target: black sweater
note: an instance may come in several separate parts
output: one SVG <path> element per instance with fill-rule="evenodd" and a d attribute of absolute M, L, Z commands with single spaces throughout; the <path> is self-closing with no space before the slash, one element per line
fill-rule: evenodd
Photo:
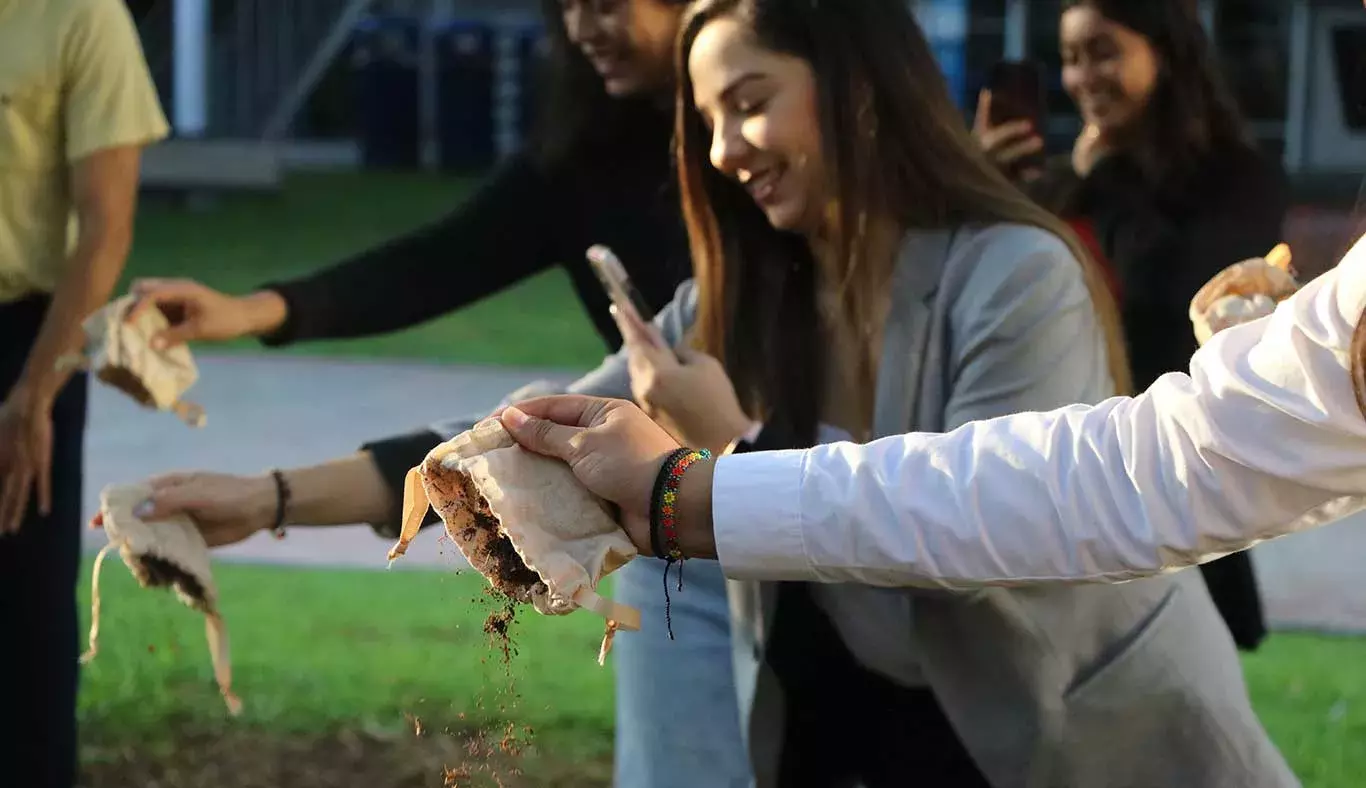
<path fill-rule="evenodd" d="M 1166 372 L 1186 371 L 1197 344 L 1188 317 L 1189 302 L 1200 287 L 1222 269 L 1241 260 L 1264 255 L 1280 241 L 1288 206 L 1288 183 L 1278 163 L 1244 148 L 1211 155 L 1182 185 L 1158 189 L 1148 185 L 1136 166 L 1122 155 L 1103 159 L 1085 179 L 1077 179 L 1068 162 L 1052 169 L 1034 191 L 1040 201 L 1064 217 L 1088 219 L 1121 288 L 1120 305 L 1136 390 L 1142 391 Z"/>
<path fill-rule="evenodd" d="M 1033 189 L 1036 198 L 1068 219 L 1087 219 L 1120 287 L 1119 304 L 1136 389 L 1142 391 L 1167 372 L 1186 371 L 1198 346 L 1189 319 L 1189 301 L 1203 284 L 1230 264 L 1265 254 L 1281 240 L 1288 205 L 1288 183 L 1279 164 L 1248 149 L 1233 148 L 1213 153 L 1177 187 L 1155 188 L 1148 184 L 1134 163 L 1119 155 L 1102 160 L 1085 179 L 1077 179 L 1068 161 L 1050 171 Z M 1254 650 L 1265 636 L 1266 627 L 1252 561 L 1246 553 L 1237 553 L 1200 567 L 1208 588 L 1239 648 Z"/>
<path fill-rule="evenodd" d="M 584 258 L 585 250 L 596 242 L 608 245 L 617 253 L 645 300 L 655 311 L 666 305 L 692 269 L 669 156 L 667 117 L 661 116 L 659 125 L 599 168 L 577 161 L 545 168 L 529 155 L 518 155 L 501 167 L 466 203 L 438 221 L 306 277 L 265 286 L 283 296 L 289 308 L 285 325 L 262 341 L 269 347 L 316 339 L 351 338 L 400 330 L 452 312 L 557 265 L 567 270 L 578 298 L 611 352 L 622 342 L 608 310 L 610 301 Z M 398 500 L 404 476 L 442 437 L 430 430 L 421 430 L 364 444 Z M 394 536 L 398 513 L 396 508 L 389 523 L 375 524 L 381 534 Z"/>

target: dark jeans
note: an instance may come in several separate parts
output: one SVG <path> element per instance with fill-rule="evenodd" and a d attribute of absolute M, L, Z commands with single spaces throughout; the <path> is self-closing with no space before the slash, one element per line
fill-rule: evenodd
<path fill-rule="evenodd" d="M 784 583 L 780 590 L 766 656 L 784 692 L 785 726 L 778 783 L 785 788 L 846 788 L 857 785 L 873 788 L 916 786 L 920 788 L 991 788 L 957 736 L 932 692 L 928 688 L 905 687 L 862 667 L 847 649 L 834 626 L 802 583 Z"/>
<path fill-rule="evenodd" d="M 83 445 L 87 402 L 87 380 L 83 374 L 75 376 L 57 397 L 53 411 L 52 510 L 47 518 L 38 514 L 36 496 L 32 497 L 19 534 L 0 538 L 0 774 L 0 783 L 27 788 L 67 788 L 75 782 L 77 754 L 76 705 L 78 678 L 79 641 L 76 587 L 81 545 Z M 7 396 L 18 377 L 49 303 L 47 298 L 34 298 L 0 305 L 0 394 Z"/>

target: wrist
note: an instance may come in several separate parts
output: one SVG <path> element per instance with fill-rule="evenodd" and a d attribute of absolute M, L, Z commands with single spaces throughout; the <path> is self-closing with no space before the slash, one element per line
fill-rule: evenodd
<path fill-rule="evenodd" d="M 30 378 L 25 376 L 11 389 L 5 399 L 6 406 L 27 414 L 41 414 L 50 412 L 56 397 L 59 384 L 54 375 Z"/>
<path fill-rule="evenodd" d="M 692 558 L 716 558 L 712 517 L 712 485 L 716 460 L 712 458 L 695 462 L 686 472 L 680 482 L 678 490 L 678 520 L 679 546 L 685 556 Z"/>
<path fill-rule="evenodd" d="M 252 477 L 251 515 L 251 522 L 256 531 L 270 531 L 275 524 L 281 500 L 276 482 L 271 473 L 267 472 Z"/>
<path fill-rule="evenodd" d="M 253 336 L 260 336 L 275 333 L 283 326 L 288 316 L 288 304 L 280 294 L 272 290 L 262 290 L 239 298 L 239 302 L 245 311 L 248 329 L 247 333 Z"/>

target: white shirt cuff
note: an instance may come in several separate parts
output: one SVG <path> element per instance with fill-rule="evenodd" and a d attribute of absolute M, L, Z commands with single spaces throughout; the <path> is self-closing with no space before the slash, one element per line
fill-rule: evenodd
<path fill-rule="evenodd" d="M 725 575 L 736 580 L 813 580 L 817 577 L 807 557 L 802 527 L 801 490 L 807 451 L 782 451 L 751 453 L 721 457 L 717 462 L 713 475 L 712 512 L 717 556 Z"/>

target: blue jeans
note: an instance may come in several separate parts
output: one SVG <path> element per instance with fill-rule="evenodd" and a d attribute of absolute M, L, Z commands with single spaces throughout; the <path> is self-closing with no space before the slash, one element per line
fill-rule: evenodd
<path fill-rule="evenodd" d="M 640 609 L 643 625 L 639 632 L 619 632 L 610 658 L 615 664 L 616 692 L 615 785 L 625 788 L 748 788 L 752 775 L 740 728 L 740 719 L 733 676 L 729 612 L 724 579 L 717 562 L 688 561 L 684 568 L 684 591 L 677 591 L 677 567 L 670 571 L 671 618 L 675 640 L 669 641 L 665 623 L 664 562 L 640 556 L 614 574 L 614 599 Z"/>

